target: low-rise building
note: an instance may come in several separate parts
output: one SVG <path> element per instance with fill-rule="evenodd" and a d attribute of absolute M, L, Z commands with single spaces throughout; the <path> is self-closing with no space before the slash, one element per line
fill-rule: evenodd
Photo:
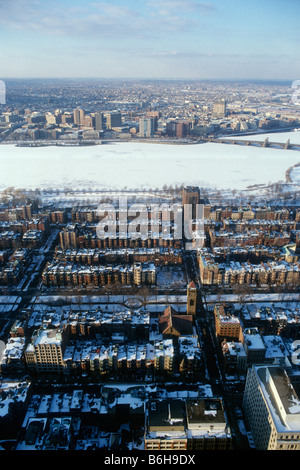
<path fill-rule="evenodd" d="M 228 307 L 221 304 L 217 304 L 214 309 L 215 323 L 215 328 L 216 336 L 220 339 L 235 339 L 239 341 L 241 337 L 242 329 L 240 321 L 238 317 L 234 313 L 230 311 Z"/>
<path fill-rule="evenodd" d="M 180 400 L 150 400 L 148 403 L 145 428 L 145 450 L 187 450 L 187 438 L 183 402 Z"/>
<path fill-rule="evenodd" d="M 248 367 L 247 362 L 247 355 L 244 347 L 242 342 L 230 341 L 224 340 L 221 345 L 224 363 L 224 370 L 226 374 L 231 375 L 242 374 L 246 372 Z"/>
<path fill-rule="evenodd" d="M 145 450 L 229 450 L 231 447 L 232 437 L 227 421 L 222 401 L 220 399 L 208 398 L 198 398 L 194 399 L 188 399 L 184 401 L 176 399 L 172 400 L 149 400 L 146 412 L 145 435 Z"/>
<path fill-rule="evenodd" d="M 243 331 L 242 341 L 247 357 L 247 363 L 249 367 L 253 364 L 261 364 L 265 362 L 266 347 L 261 336 L 256 328 L 249 328 Z"/>
<path fill-rule="evenodd" d="M 222 400 L 214 398 L 207 398 L 203 399 L 191 399 L 186 401 L 186 407 L 188 450 L 228 450 L 231 448 L 232 438 L 229 426 L 228 425 Z"/>
<path fill-rule="evenodd" d="M 13 375 L 16 373 L 25 372 L 25 366 L 23 358 L 24 353 L 25 349 L 25 337 L 10 337 L 7 342 L 4 350 L 1 358 L 0 354 L 0 368 L 1 374 L 5 375 L 8 374 Z"/>

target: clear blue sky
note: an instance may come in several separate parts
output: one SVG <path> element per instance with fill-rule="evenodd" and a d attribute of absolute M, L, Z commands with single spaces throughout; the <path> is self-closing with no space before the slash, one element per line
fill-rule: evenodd
<path fill-rule="evenodd" d="M 143 78 L 283 79 L 292 80 L 300 79 L 299 40 L 300 0 L 295 0 L 211 0 L 206 1 L 190 0 L 115 0 L 100 1 L 94 0 L 84 1 L 80 0 L 0 0 L 0 79 L 11 77 L 90 77 Z"/>

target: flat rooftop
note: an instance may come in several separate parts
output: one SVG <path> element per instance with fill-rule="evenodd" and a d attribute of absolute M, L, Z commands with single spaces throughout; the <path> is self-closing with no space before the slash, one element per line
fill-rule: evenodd
<path fill-rule="evenodd" d="M 278 432 L 286 432 L 291 431 L 296 432 L 300 432 L 300 401 L 296 392 L 286 372 L 283 368 L 275 366 L 255 366 L 256 372 L 259 379 L 264 396 L 268 404 L 273 420 Z"/>

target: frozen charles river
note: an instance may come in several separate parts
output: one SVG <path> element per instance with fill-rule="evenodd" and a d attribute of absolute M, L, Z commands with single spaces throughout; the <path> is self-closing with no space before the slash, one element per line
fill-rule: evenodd
<path fill-rule="evenodd" d="M 180 145 L 134 142 L 122 142 L 84 147 L 57 147 L 53 146 L 32 148 L 5 144 L 0 145 L 0 191 L 8 187 L 33 189 L 37 188 L 44 189 L 50 188 L 55 189 L 121 189 L 160 188 L 166 185 L 189 184 L 221 189 L 233 189 L 242 190 L 251 185 L 281 181 L 285 181 L 285 173 L 288 168 L 300 162 L 300 151 L 258 147 L 209 143 L 201 144 Z M 300 143 L 300 132 L 273 134 L 265 134 L 253 137 L 257 140 L 263 140 L 268 135 L 269 141 L 286 142 L 289 138 L 292 143 Z M 300 184 L 300 173 L 299 167 L 292 172 L 293 183 Z"/>

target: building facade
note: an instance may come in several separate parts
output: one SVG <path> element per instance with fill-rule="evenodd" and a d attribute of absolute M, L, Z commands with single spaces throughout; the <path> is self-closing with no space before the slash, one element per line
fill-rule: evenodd
<path fill-rule="evenodd" d="M 153 136 L 155 129 L 155 123 L 154 118 L 148 117 L 150 118 L 140 118 L 139 123 L 139 136 L 145 138 Z"/>
<path fill-rule="evenodd" d="M 239 318 L 232 313 L 228 310 L 221 304 L 217 304 L 214 309 L 215 322 L 215 326 L 216 336 L 222 339 L 235 339 L 239 341 L 242 335 L 242 329 L 241 324 Z"/>
<path fill-rule="evenodd" d="M 191 315 L 195 316 L 197 311 L 197 290 L 196 286 L 194 282 L 192 282 L 188 285 L 187 290 L 187 315 Z"/>
<path fill-rule="evenodd" d="M 184 402 L 178 399 L 172 400 L 149 400 L 146 412 L 145 435 L 145 450 L 229 450 L 231 447 L 232 436 L 225 415 L 222 400 L 213 398 L 198 398 L 196 399 L 189 399 Z"/>
<path fill-rule="evenodd" d="M 295 391 L 285 370 L 277 366 L 253 366 L 248 372 L 247 376 L 243 403 L 244 413 L 252 434 L 256 449 L 259 450 L 300 450 L 300 401 Z"/>
<path fill-rule="evenodd" d="M 65 371 L 65 364 L 63 359 L 63 355 L 66 343 L 65 331 L 61 329 L 47 329 L 41 328 L 33 334 L 32 340 L 25 352 L 25 359 L 27 366 L 30 371 L 35 371 L 38 373 L 59 373 Z"/>

